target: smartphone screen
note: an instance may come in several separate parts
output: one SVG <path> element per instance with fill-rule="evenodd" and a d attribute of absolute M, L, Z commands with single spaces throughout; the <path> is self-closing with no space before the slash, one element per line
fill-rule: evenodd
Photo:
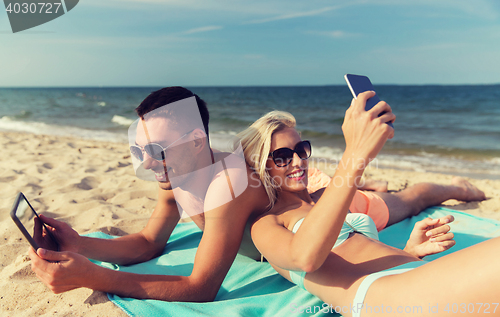
<path fill-rule="evenodd" d="M 374 91 L 373 85 L 368 77 L 359 75 L 347 74 L 344 77 L 353 96 L 356 100 L 359 94 L 366 91 Z M 365 108 L 367 111 L 374 107 L 377 103 L 381 101 L 377 94 L 367 100 Z M 392 122 L 386 123 L 392 127 L 393 127 Z"/>
<path fill-rule="evenodd" d="M 33 208 L 26 198 L 23 193 L 19 193 L 17 196 L 11 211 L 11 217 L 16 224 L 19 229 L 34 249 L 36 250 L 40 247 L 53 250 L 58 250 L 58 245 L 56 240 L 54 236 L 49 232 L 44 223 L 40 221 L 44 229 L 45 233 L 44 238 L 37 243 L 35 240 L 34 230 L 35 226 L 35 217 L 38 217 L 38 215 Z"/>

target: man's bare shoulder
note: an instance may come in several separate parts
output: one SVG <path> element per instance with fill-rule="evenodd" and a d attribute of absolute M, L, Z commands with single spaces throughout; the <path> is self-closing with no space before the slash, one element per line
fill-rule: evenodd
<path fill-rule="evenodd" d="M 212 200 L 215 197 L 227 196 L 232 197 L 225 200 L 229 207 L 240 206 L 237 208 L 246 210 L 250 213 L 261 213 L 266 209 L 269 204 L 269 199 L 260 180 L 258 175 L 246 163 L 243 158 L 233 153 L 225 152 L 214 152 L 215 165 L 220 167 L 215 173 L 214 180 L 209 189 L 206 199 Z M 222 195 L 226 190 L 228 195 Z"/>
<path fill-rule="evenodd" d="M 221 174 L 221 172 L 229 172 L 224 175 L 231 175 L 231 172 L 235 172 L 236 170 L 246 172 L 239 175 L 246 175 L 247 182 L 250 190 L 246 190 L 247 194 L 254 194 L 259 195 L 263 194 L 267 196 L 264 189 L 261 181 L 258 174 L 246 163 L 244 159 L 237 155 L 233 153 L 225 152 L 214 150 L 214 159 L 215 163 L 220 162 L 224 163 L 223 170 L 217 172 L 217 174 Z"/>

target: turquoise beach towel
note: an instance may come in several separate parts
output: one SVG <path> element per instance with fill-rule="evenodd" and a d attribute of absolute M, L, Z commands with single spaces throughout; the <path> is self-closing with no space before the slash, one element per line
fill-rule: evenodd
<path fill-rule="evenodd" d="M 222 285 L 214 302 L 205 303 L 179 302 L 167 302 L 155 300 L 140 300 L 120 297 L 113 294 L 107 294 L 110 300 L 130 316 L 322 316 L 330 314 L 340 316 L 334 312 L 335 307 L 329 307 L 319 299 L 289 282 L 276 273 L 268 263 L 257 262 L 244 256 L 238 255 Z M 437 255 L 429 256 L 425 260 L 431 260 L 478 243 L 492 237 L 500 236 L 500 222 L 441 207 L 434 207 L 426 210 L 417 216 L 407 219 L 380 232 L 378 237 L 386 244 L 403 249 L 415 223 L 427 217 L 437 218 L 450 214 L 456 218 L 451 225 L 457 243 L 452 249 Z M 144 263 L 128 266 L 118 266 L 110 263 L 96 262 L 98 264 L 111 269 L 142 274 L 190 275 L 197 246 L 203 234 L 194 223 L 183 223 L 178 225 L 172 234 L 162 256 Z M 101 238 L 113 238 L 103 233 L 97 232 L 88 235 Z"/>

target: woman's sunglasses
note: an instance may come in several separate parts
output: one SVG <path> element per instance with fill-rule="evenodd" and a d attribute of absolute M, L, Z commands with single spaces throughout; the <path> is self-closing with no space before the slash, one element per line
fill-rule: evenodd
<path fill-rule="evenodd" d="M 188 132 L 172 143 L 166 147 L 162 147 L 160 144 L 154 143 L 149 143 L 142 147 L 138 145 L 131 145 L 130 150 L 131 154 L 140 161 L 142 162 L 144 159 L 143 153 L 146 152 L 149 156 L 155 160 L 159 161 L 163 161 L 165 158 L 165 151 L 170 147 L 180 140 L 186 136 L 194 130 Z"/>
<path fill-rule="evenodd" d="M 272 157 L 274 164 L 279 167 L 283 167 L 288 166 L 292 161 L 295 152 L 299 157 L 300 159 L 304 160 L 308 159 L 311 155 L 311 146 L 310 142 L 305 140 L 298 143 L 293 150 L 289 148 L 281 148 L 274 151 L 269 154 L 269 157 Z"/>

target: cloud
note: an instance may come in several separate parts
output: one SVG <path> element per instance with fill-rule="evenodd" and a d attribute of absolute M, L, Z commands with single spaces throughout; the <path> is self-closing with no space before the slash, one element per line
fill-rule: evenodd
<path fill-rule="evenodd" d="M 205 27 L 201 27 L 195 28 L 182 32 L 182 34 L 190 34 L 206 32 L 222 29 L 224 27 L 220 26 L 203 26 Z"/>
<path fill-rule="evenodd" d="M 315 10 L 303 12 L 298 12 L 281 15 L 269 18 L 254 20 L 243 23 L 244 24 L 258 24 L 265 23 L 282 20 L 292 19 L 304 17 L 314 16 L 318 15 L 334 10 L 341 8 L 341 6 L 334 6 L 330 7 L 327 7 Z"/>

